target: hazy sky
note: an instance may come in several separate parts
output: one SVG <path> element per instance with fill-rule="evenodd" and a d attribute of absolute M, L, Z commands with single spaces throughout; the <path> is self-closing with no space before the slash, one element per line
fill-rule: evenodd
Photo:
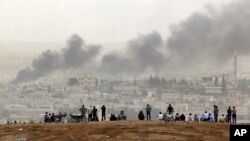
<path fill-rule="evenodd" d="M 147 33 L 156 30 L 165 38 L 169 35 L 169 27 L 171 24 L 175 24 L 187 17 L 197 10 L 202 10 L 208 4 L 219 6 L 233 0 L 0 0 L 0 42 L 57 42 L 61 43 L 68 39 L 73 33 L 77 33 L 85 40 L 89 43 L 97 43 L 124 42 L 134 37 L 139 33 Z"/>

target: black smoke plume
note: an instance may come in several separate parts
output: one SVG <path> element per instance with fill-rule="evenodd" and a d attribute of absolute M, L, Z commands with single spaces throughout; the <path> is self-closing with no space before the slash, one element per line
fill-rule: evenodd
<path fill-rule="evenodd" d="M 170 51 L 170 58 L 177 58 L 183 62 L 183 64 L 189 65 L 191 63 L 197 63 L 198 60 L 203 59 L 212 59 L 224 62 L 226 62 L 232 58 L 235 51 L 242 55 L 248 55 L 250 52 L 250 8 L 250 1 L 246 0 L 241 0 L 225 5 L 222 9 L 218 10 L 210 6 L 206 12 L 197 12 L 193 14 L 188 18 L 172 28 L 171 29 L 171 36 L 167 40 L 167 47 Z"/>
<path fill-rule="evenodd" d="M 122 54 L 115 52 L 104 55 L 103 59 L 102 60 L 102 70 L 108 72 L 112 74 L 123 73 L 133 73 L 142 72 L 148 69 L 159 70 L 157 69 L 163 68 L 162 67 L 164 63 L 164 55 L 161 51 L 163 48 L 164 43 L 161 36 L 158 32 L 156 32 L 156 31 L 146 35 L 138 35 L 138 37 L 127 42 L 127 45 L 126 52 Z"/>
<path fill-rule="evenodd" d="M 12 82 L 12 84 L 17 84 L 21 82 L 25 82 L 33 80 L 37 80 L 39 78 L 47 75 L 54 71 L 59 70 L 74 69 L 79 68 L 98 55 L 100 48 L 100 46 L 96 45 L 89 45 L 85 44 L 81 37 L 75 34 L 76 35 L 72 35 L 68 41 L 67 47 L 63 49 L 59 52 L 48 50 L 39 55 L 39 56 L 32 61 L 32 67 L 30 68 L 28 67 L 23 69 L 19 71 L 16 78 Z"/>

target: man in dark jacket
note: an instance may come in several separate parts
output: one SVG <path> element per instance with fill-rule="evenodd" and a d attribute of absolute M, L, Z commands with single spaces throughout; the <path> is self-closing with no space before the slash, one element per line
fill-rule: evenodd
<path fill-rule="evenodd" d="M 231 120 L 232 112 L 230 107 L 228 107 L 227 114 L 228 123 L 231 123 Z"/>
<path fill-rule="evenodd" d="M 141 111 L 143 110 L 141 110 L 138 115 L 138 119 L 140 120 L 144 120 L 145 118 L 144 113 Z"/>
<path fill-rule="evenodd" d="M 110 121 L 116 121 L 117 119 L 115 115 L 116 114 L 111 114 L 110 119 Z"/>
<path fill-rule="evenodd" d="M 93 108 L 93 121 L 98 121 L 97 112 L 97 110 L 95 106 Z"/>
<path fill-rule="evenodd" d="M 105 120 L 106 120 L 106 108 L 104 104 L 101 108 L 102 112 L 102 121 Z"/>
<path fill-rule="evenodd" d="M 152 109 L 149 105 L 148 103 L 147 106 L 145 110 L 146 110 L 147 120 L 151 120 L 151 113 Z"/>

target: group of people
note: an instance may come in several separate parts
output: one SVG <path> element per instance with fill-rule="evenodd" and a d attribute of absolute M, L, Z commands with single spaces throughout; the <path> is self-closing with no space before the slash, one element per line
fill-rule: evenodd
<path fill-rule="evenodd" d="M 110 121 L 123 120 L 127 120 L 127 116 L 124 111 L 121 111 L 119 115 L 117 117 L 116 115 L 112 113 L 110 117 Z"/>
<path fill-rule="evenodd" d="M 231 107 L 228 107 L 227 113 L 226 122 L 231 123 L 231 118 L 233 120 L 232 123 L 236 123 L 236 115 L 237 111 L 234 105 L 232 110 Z"/>
<path fill-rule="evenodd" d="M 175 117 L 174 114 L 174 109 L 170 103 L 167 109 L 167 113 L 162 114 L 164 113 L 160 112 L 157 116 L 157 120 L 165 120 L 167 119 L 177 121 L 197 121 L 214 122 L 231 123 L 231 117 L 233 121 L 233 123 L 236 123 L 236 109 L 234 105 L 232 110 L 229 106 L 227 110 L 227 115 L 222 114 L 220 118 L 218 117 L 219 113 L 219 109 L 217 105 L 214 105 L 214 116 L 206 111 L 199 117 L 196 113 L 194 116 L 190 112 L 186 119 L 185 114 L 181 113 L 183 114 L 176 113 Z M 82 106 L 79 110 L 84 121 L 99 121 L 97 114 L 98 110 L 95 106 L 91 106 L 87 109 L 83 104 Z M 55 113 L 49 114 L 51 113 L 46 112 L 44 116 L 44 122 L 55 122 L 56 118 L 60 120 L 67 115 L 65 114 L 67 113 L 63 114 L 61 112 L 57 115 L 53 114 Z M 143 119 L 151 120 L 151 116 L 152 108 L 148 103 L 145 109 L 146 114 L 146 118 L 145 116 L 142 110 L 139 112 L 138 117 L 139 120 L 145 120 Z M 121 111 L 119 115 L 117 117 L 113 112 L 110 116 L 110 121 L 123 120 L 127 120 L 127 116 L 124 111 Z M 106 120 L 106 109 L 105 105 L 102 105 L 101 109 L 100 107 L 101 113 L 101 119 L 102 121 Z"/>
<path fill-rule="evenodd" d="M 53 112 L 52 114 L 47 112 L 45 112 L 44 119 L 45 124 L 47 122 L 57 122 L 55 121 L 59 122 L 63 120 L 61 119 L 67 116 L 67 115 L 65 112 L 64 114 L 60 112 L 59 111 L 58 115 L 55 115 Z"/>
<path fill-rule="evenodd" d="M 99 121 L 97 114 L 98 110 L 94 105 L 93 107 L 90 105 L 89 109 L 85 108 L 85 107 L 83 104 L 82 107 L 78 110 L 80 111 L 82 116 L 85 121 L 87 121 L 88 118 L 88 121 Z M 104 104 L 101 108 L 102 114 L 102 119 L 101 117 L 102 122 L 104 120 L 106 120 L 106 108 Z"/>
<path fill-rule="evenodd" d="M 161 111 L 157 116 L 157 119 L 160 120 L 164 120 L 167 116 L 167 114 L 168 112 L 168 115 L 172 115 L 174 113 L 174 109 L 171 105 L 170 103 L 168 108 L 167 108 L 167 113 L 165 113 L 164 112 L 164 116 Z M 152 109 L 150 105 L 148 103 L 145 109 L 146 113 L 146 116 L 147 120 L 151 120 L 151 115 Z M 138 115 L 138 119 L 140 120 L 144 120 L 145 118 L 143 111 L 141 110 Z"/>
<path fill-rule="evenodd" d="M 197 121 L 212 122 L 231 123 L 231 118 L 233 119 L 233 123 L 236 123 L 236 110 L 235 105 L 232 110 L 230 107 L 229 107 L 227 111 L 227 115 L 225 117 L 223 113 L 220 118 L 218 117 L 219 113 L 219 109 L 217 105 L 214 105 L 214 111 L 213 109 L 214 115 L 214 116 L 206 111 L 201 115 L 199 117 L 196 113 L 193 117 L 193 114 L 191 113 L 190 112 L 186 119 L 186 117 L 185 114 L 181 113 L 183 114 L 176 113 L 175 117 L 173 114 L 174 113 L 174 109 L 170 103 L 167 109 L 167 113 L 158 112 L 160 113 L 157 116 L 157 120 L 166 120 L 168 117 L 170 120 L 179 121 Z M 145 109 L 146 113 L 147 120 L 151 120 L 151 115 L 152 109 L 148 104 Z M 138 115 L 138 119 L 140 120 L 144 120 L 145 118 L 143 111 L 141 110 Z"/>

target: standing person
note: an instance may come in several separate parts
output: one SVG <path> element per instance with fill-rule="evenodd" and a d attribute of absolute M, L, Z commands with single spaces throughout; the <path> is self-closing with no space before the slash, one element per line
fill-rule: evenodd
<path fill-rule="evenodd" d="M 152 109 L 149 105 L 148 103 L 146 109 L 147 120 L 151 120 L 151 113 Z"/>
<path fill-rule="evenodd" d="M 234 106 L 232 110 L 232 115 L 233 123 L 236 123 L 236 111 L 237 113 L 235 106 Z"/>
<path fill-rule="evenodd" d="M 102 112 L 102 121 L 105 120 L 106 120 L 106 108 L 104 104 L 101 108 Z"/>
<path fill-rule="evenodd" d="M 90 108 L 88 110 L 88 121 L 92 121 L 93 117 L 92 114 L 93 116 L 93 109 L 91 105 L 90 104 Z"/>
<path fill-rule="evenodd" d="M 218 122 L 218 116 L 219 110 L 217 105 L 214 105 L 214 116 L 215 122 Z"/>
<path fill-rule="evenodd" d="M 79 110 L 81 113 L 83 120 L 86 121 L 86 114 L 87 110 L 84 106 L 83 104 L 82 106 Z"/>
<path fill-rule="evenodd" d="M 93 121 L 98 121 L 97 112 L 97 110 L 95 106 L 93 108 Z"/>
<path fill-rule="evenodd" d="M 170 115 L 172 115 L 174 113 L 174 109 L 171 105 L 170 103 L 169 106 L 167 109 L 167 113 Z"/>
<path fill-rule="evenodd" d="M 231 122 L 232 111 L 230 107 L 229 107 L 227 111 L 227 112 L 228 123 L 232 123 Z"/>

